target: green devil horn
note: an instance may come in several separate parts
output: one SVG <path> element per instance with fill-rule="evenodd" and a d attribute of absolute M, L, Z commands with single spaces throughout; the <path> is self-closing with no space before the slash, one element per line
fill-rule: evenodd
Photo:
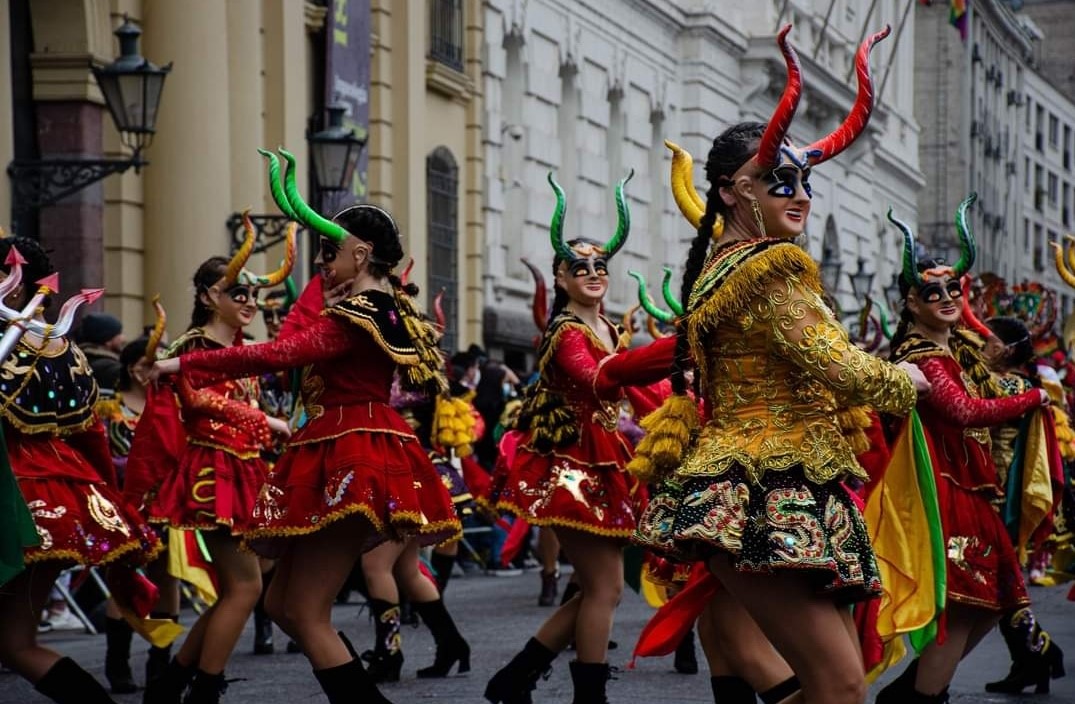
<path fill-rule="evenodd" d="M 556 196 L 556 205 L 550 225 L 550 236 L 552 248 L 557 256 L 566 261 L 570 261 L 573 257 L 563 238 L 563 223 L 566 210 L 566 197 L 563 190 L 549 171 L 547 179 Z"/>
<path fill-rule="evenodd" d="M 624 245 L 630 230 L 630 211 L 624 193 L 624 185 L 635 175 L 632 168 L 627 176 L 620 181 L 616 187 L 615 194 L 618 222 L 616 231 L 612 238 L 601 248 L 609 259 L 618 252 Z"/>
<path fill-rule="evenodd" d="M 969 229 L 966 218 L 967 208 L 977 200 L 977 194 L 973 191 L 957 208 L 955 220 L 960 243 L 961 254 L 959 260 L 954 264 L 953 269 L 957 278 L 963 276 L 973 266 L 976 256 L 976 244 L 973 236 Z"/>
<path fill-rule="evenodd" d="M 257 151 L 269 160 L 269 176 L 270 190 L 273 198 L 280 209 L 288 218 L 297 222 L 300 220 L 298 216 L 288 200 L 281 181 L 280 172 L 281 169 L 278 157 L 273 153 L 267 150 L 259 148 Z"/>
<path fill-rule="evenodd" d="M 910 286 L 919 287 L 923 282 L 919 273 L 916 248 L 913 234 L 908 225 L 894 216 L 892 207 L 890 207 L 886 217 L 903 232 L 904 238 L 904 244 L 902 262 L 902 279 Z"/>
<path fill-rule="evenodd" d="M 302 198 L 298 191 L 296 176 L 297 167 L 294 155 L 282 148 L 278 150 L 288 164 L 288 168 L 284 178 L 284 188 L 287 199 L 298 217 L 304 224 L 320 234 L 340 245 L 350 233 L 346 229 L 334 222 L 325 218 L 312 209 Z"/>
<path fill-rule="evenodd" d="M 299 299 L 299 291 L 293 277 L 289 274 L 284 281 L 286 295 L 283 304 L 284 311 L 290 310 L 291 306 Z"/>
<path fill-rule="evenodd" d="M 663 296 L 667 304 L 676 316 L 682 316 L 684 313 L 684 307 L 674 294 L 671 285 L 673 273 L 671 267 L 663 267 L 664 275 L 662 283 L 662 290 Z"/>
<path fill-rule="evenodd" d="M 636 279 L 638 283 L 638 293 L 639 303 L 648 314 L 663 323 L 668 324 L 672 323 L 675 319 L 676 315 L 658 307 L 648 291 L 645 279 L 639 272 L 633 271 L 628 271 L 629 275 Z"/>
<path fill-rule="evenodd" d="M 892 340 L 894 333 L 888 313 L 887 306 L 878 306 L 878 313 L 881 329 L 884 336 L 887 340 Z"/>

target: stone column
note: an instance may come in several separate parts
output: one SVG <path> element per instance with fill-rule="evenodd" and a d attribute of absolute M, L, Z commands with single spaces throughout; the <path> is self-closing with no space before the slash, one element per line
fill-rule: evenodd
<path fill-rule="evenodd" d="M 175 330 L 184 327 L 192 307 L 193 294 L 191 278 L 196 268 L 209 256 L 228 254 L 228 238 L 224 224 L 234 208 L 231 176 L 232 162 L 229 91 L 242 89 L 241 85 L 232 86 L 229 81 L 228 4 L 213 0 L 145 0 L 143 53 L 175 62 L 167 81 L 159 112 L 156 137 L 148 155 L 153 164 L 145 170 L 146 290 L 160 291 Z"/>

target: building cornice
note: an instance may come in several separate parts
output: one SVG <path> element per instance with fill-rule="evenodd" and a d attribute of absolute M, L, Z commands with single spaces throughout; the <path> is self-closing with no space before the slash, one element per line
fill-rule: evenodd
<path fill-rule="evenodd" d="M 1010 42 L 1015 42 L 1022 53 L 1017 57 L 1023 62 L 1031 62 L 1033 58 L 1033 48 L 1029 39 L 1023 31 L 1010 9 L 996 0 L 984 0 L 973 4 L 973 9 L 998 33 L 1001 44 L 1011 46 Z"/>
<path fill-rule="evenodd" d="M 438 61 L 426 58 L 426 87 L 463 105 L 467 104 L 475 93 L 475 84 L 466 74 L 451 68 Z"/>

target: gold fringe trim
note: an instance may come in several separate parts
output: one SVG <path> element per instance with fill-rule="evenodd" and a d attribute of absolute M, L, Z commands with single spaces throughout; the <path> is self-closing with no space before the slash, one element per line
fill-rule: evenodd
<path fill-rule="evenodd" d="M 860 455 L 869 451 L 871 446 L 869 439 L 864 431 L 872 425 L 872 420 L 866 407 L 851 407 L 837 412 L 837 422 L 847 441 L 855 455 Z"/>
<path fill-rule="evenodd" d="M 1005 397 L 1003 392 L 982 356 L 980 337 L 969 331 L 960 329 L 953 332 L 950 343 L 955 358 L 961 369 L 974 384 L 982 398 L 995 399 Z"/>
<path fill-rule="evenodd" d="M 571 529 L 599 536 L 629 540 L 634 534 L 634 528 L 626 529 L 616 529 L 604 528 L 580 521 L 565 518 L 555 517 L 538 518 L 531 515 L 525 510 L 512 502 L 504 501 L 498 501 L 496 505 L 497 510 L 507 511 L 526 521 L 531 525 L 542 527 L 558 527 Z"/>
<path fill-rule="evenodd" d="M 462 397 L 449 397 L 442 395 L 436 399 L 431 435 L 434 443 L 441 448 L 452 449 L 458 457 L 463 458 L 473 454 L 473 444 L 477 439 L 475 434 L 476 420 L 471 411 L 471 406 L 467 399 Z"/>
<path fill-rule="evenodd" d="M 370 319 L 354 315 L 342 308 L 334 307 L 324 311 L 323 315 L 333 314 L 346 319 L 346 320 L 369 333 L 381 349 L 397 364 L 404 366 L 418 364 L 420 360 L 417 351 L 402 350 L 393 347 L 387 342 L 378 326 Z"/>
<path fill-rule="evenodd" d="M 457 518 L 434 522 L 424 522 L 424 517 L 418 512 L 392 512 L 388 531 L 385 524 L 369 504 L 349 504 L 344 508 L 325 515 L 315 524 L 308 526 L 286 526 L 267 528 L 256 528 L 244 533 L 242 547 L 250 551 L 249 543 L 258 540 L 297 537 L 314 533 L 335 522 L 358 514 L 369 522 L 376 533 L 390 539 L 417 537 L 451 531 L 450 535 L 436 544 L 441 545 L 459 540 L 462 536 L 462 524 Z"/>
<path fill-rule="evenodd" d="M 640 425 L 646 432 L 636 449 L 635 455 L 625 469 L 643 482 L 656 482 L 668 476 L 681 464 L 686 451 L 696 437 L 700 424 L 697 406 L 693 399 L 687 395 L 673 394 L 655 411 L 644 418 Z"/>
<path fill-rule="evenodd" d="M 701 304 L 688 314 L 687 327 L 689 345 L 701 378 L 703 389 L 707 386 L 711 373 L 704 337 L 716 329 L 719 324 L 742 312 L 751 300 L 762 296 L 775 280 L 794 279 L 807 289 L 820 293 L 822 289 L 818 267 L 808 254 L 794 244 L 787 242 L 772 245 L 739 264 L 720 285 L 711 290 Z"/>
<path fill-rule="evenodd" d="M 42 550 L 34 546 L 27 547 L 24 553 L 24 562 L 28 564 L 50 561 L 62 561 L 71 560 L 80 565 L 97 566 L 109 564 L 130 553 L 138 550 L 143 546 L 140 540 L 132 539 L 123 543 L 119 546 L 107 552 L 103 558 L 96 562 L 91 562 L 87 560 L 85 555 L 74 550 Z M 147 564 L 155 559 L 163 551 L 164 546 L 158 542 L 153 549 L 145 553 L 141 564 Z"/>
<path fill-rule="evenodd" d="M 350 434 L 357 433 L 364 433 L 396 436 L 407 441 L 417 441 L 417 437 L 412 433 L 382 428 L 350 428 L 342 432 L 326 436 L 321 436 L 311 439 L 285 443 L 285 449 L 335 440 Z"/>
<path fill-rule="evenodd" d="M 244 461 L 260 458 L 260 451 L 257 450 L 245 452 L 241 452 L 230 447 L 202 440 L 188 438 L 187 444 L 217 450 L 218 450 Z"/>

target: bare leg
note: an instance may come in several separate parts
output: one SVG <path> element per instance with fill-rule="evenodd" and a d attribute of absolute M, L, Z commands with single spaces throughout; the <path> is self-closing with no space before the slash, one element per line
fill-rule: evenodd
<path fill-rule="evenodd" d="M 921 694 L 934 695 L 940 693 L 949 685 L 961 660 L 974 647 L 971 643 L 972 635 L 979 641 L 989 629 L 983 630 L 987 623 L 990 630 L 996 622 L 996 616 L 990 612 L 953 603 L 947 607 L 947 637 L 944 644 L 932 643 L 925 648 L 920 657 L 915 687 Z"/>
<path fill-rule="evenodd" d="M 37 644 L 37 631 L 41 612 L 47 603 L 51 587 L 62 570 L 60 562 L 47 561 L 40 563 L 28 565 L 24 571 L 0 588 L 0 649 L 0 661 L 32 683 L 37 683 L 61 657 L 58 653 Z"/>
<path fill-rule="evenodd" d="M 362 568 L 365 577 L 370 598 L 382 600 L 394 604 L 400 603 L 399 590 L 393 572 L 394 567 L 408 544 L 401 542 L 388 541 L 367 552 L 361 556 Z"/>
<path fill-rule="evenodd" d="M 794 675 L 792 669 L 772 645 L 747 611 L 737 600 L 725 593 L 719 593 L 707 605 L 698 623 L 699 636 L 713 676 L 722 675 L 736 675 L 749 682 L 752 688 L 759 692 L 765 691 L 785 681 Z"/>
<path fill-rule="evenodd" d="M 196 664 L 200 670 L 209 674 L 217 674 L 223 671 L 261 592 L 261 575 L 255 555 L 239 550 L 239 539 L 228 534 L 223 529 L 203 534 L 217 574 L 218 586 L 218 600 L 211 609 L 201 615 L 196 626 L 205 623 L 196 638 L 187 638 L 178 654 L 181 663 Z"/>
<path fill-rule="evenodd" d="M 538 536 L 537 547 L 538 556 L 541 563 L 543 572 L 550 574 L 556 572 L 558 568 L 558 557 L 560 549 L 560 545 L 556 535 L 550 528 L 540 528 Z"/>
<path fill-rule="evenodd" d="M 575 567 L 575 576 L 580 587 L 580 598 L 575 625 L 577 660 L 584 663 L 604 663 L 607 659 L 607 648 L 615 611 L 621 597 L 623 588 L 623 568 L 622 545 L 619 541 L 579 531 L 557 528 L 557 535 L 566 553 Z"/>
<path fill-rule="evenodd" d="M 736 572 L 726 554 L 711 559 L 709 565 L 733 598 L 739 601 L 798 676 L 802 685 L 803 701 L 812 704 L 863 704 L 866 694 L 865 676 L 857 645 L 848 635 L 844 611 L 828 600 L 815 595 L 807 579 L 799 574 L 780 572 L 768 576 Z"/>
<path fill-rule="evenodd" d="M 412 603 L 423 603 L 437 600 L 440 596 L 434 583 L 421 572 L 418 565 L 418 554 L 419 548 L 417 540 L 411 540 L 404 544 L 403 549 L 392 568 L 393 580 Z"/>
<path fill-rule="evenodd" d="M 372 531 L 372 526 L 362 516 L 354 516 L 336 522 L 315 533 L 295 539 L 278 563 L 277 570 L 266 599 L 266 607 L 273 620 L 298 642 L 316 671 L 349 663 L 353 659 L 331 624 L 331 610 L 336 596 L 361 555 L 366 536 Z"/>

